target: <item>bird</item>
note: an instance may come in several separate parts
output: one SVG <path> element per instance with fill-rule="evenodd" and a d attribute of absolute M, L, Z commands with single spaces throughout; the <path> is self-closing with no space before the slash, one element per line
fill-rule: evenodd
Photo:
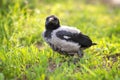
<path fill-rule="evenodd" d="M 96 43 L 93 43 L 91 39 L 86 35 L 84 34 L 78 29 L 74 27 L 67 26 L 63 26 L 61 25 L 58 17 L 54 15 L 49 15 L 51 16 L 47 16 L 45 22 L 45 29 L 42 34 L 43 38 L 47 44 L 51 47 L 53 51 L 57 52 L 64 55 L 73 56 L 77 54 L 79 57 L 83 57 L 83 53 L 84 55 L 83 50 L 84 50 L 94 45 L 96 45 Z"/>

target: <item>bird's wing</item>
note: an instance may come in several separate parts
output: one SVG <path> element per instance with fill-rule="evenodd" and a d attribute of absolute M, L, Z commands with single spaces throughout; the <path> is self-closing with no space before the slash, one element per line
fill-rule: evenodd
<path fill-rule="evenodd" d="M 72 33 L 69 31 L 61 30 L 63 31 L 58 31 L 56 32 L 56 36 L 63 40 L 65 40 L 69 42 L 79 43 L 80 46 L 84 48 L 90 47 L 92 45 L 92 41 L 91 40 L 88 36 L 84 35 L 81 33 Z"/>

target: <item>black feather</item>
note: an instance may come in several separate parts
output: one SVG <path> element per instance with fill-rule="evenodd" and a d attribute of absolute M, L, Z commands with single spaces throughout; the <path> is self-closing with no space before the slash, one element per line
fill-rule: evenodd
<path fill-rule="evenodd" d="M 72 33 L 67 31 L 61 30 L 63 31 L 59 31 L 56 33 L 57 37 L 59 37 L 61 39 L 72 42 L 79 43 L 80 46 L 81 44 L 81 48 L 87 48 L 91 46 L 92 45 L 92 41 L 91 40 L 88 36 L 84 35 L 81 33 Z M 68 39 L 64 38 L 64 36 L 68 36 L 69 38 Z"/>
<path fill-rule="evenodd" d="M 97 43 L 92 43 L 92 45 L 97 45 Z"/>
<path fill-rule="evenodd" d="M 45 30 L 44 37 L 45 37 L 49 39 L 50 37 L 51 39 L 51 36 L 52 30 L 47 30 L 46 32 Z"/>
<path fill-rule="evenodd" d="M 46 20 L 45 24 L 46 30 L 54 30 L 60 27 L 60 23 L 58 18 L 56 16 L 52 15 L 50 17 L 49 15 L 46 19 Z M 51 22 L 50 19 L 50 18 L 52 18 Z"/>

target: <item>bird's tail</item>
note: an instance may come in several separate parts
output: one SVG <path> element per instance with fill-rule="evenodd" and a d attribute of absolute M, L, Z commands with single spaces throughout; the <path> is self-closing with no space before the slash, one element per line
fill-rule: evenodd
<path fill-rule="evenodd" d="M 92 45 L 97 45 L 97 43 L 92 43 Z"/>

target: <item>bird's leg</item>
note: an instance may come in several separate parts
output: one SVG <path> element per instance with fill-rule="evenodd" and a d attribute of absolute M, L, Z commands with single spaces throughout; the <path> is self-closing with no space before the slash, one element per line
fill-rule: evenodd
<path fill-rule="evenodd" d="M 81 59 L 83 56 L 83 50 L 81 48 L 78 52 L 78 55 Z"/>
<path fill-rule="evenodd" d="M 75 64 L 79 62 L 80 58 L 79 59 L 78 55 L 75 54 L 73 57 L 73 63 Z"/>
<path fill-rule="evenodd" d="M 83 49 L 81 49 L 78 51 L 77 55 L 74 55 L 74 61 L 73 61 L 75 65 L 80 60 L 80 58 L 82 58 L 83 57 Z M 77 55 L 78 55 L 78 56 Z M 76 56 L 77 56 L 77 57 Z"/>

